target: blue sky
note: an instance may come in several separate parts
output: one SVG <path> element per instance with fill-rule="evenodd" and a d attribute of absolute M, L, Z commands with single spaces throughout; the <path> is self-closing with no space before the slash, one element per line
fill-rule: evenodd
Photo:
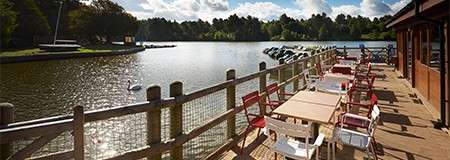
<path fill-rule="evenodd" d="M 143 19 L 155 17 L 163 17 L 170 20 L 185 21 L 203 19 L 201 20 L 210 21 L 214 18 L 225 18 L 232 14 L 236 14 L 240 16 L 246 16 L 250 15 L 265 21 L 276 19 L 285 12 L 288 16 L 299 19 L 304 18 L 309 18 L 312 14 L 325 13 L 333 18 L 339 14 L 343 14 L 355 16 L 359 15 L 372 18 L 383 16 L 389 14 L 394 14 L 412 0 L 112 0 L 124 7 L 126 11 L 134 15 L 139 19 Z"/>

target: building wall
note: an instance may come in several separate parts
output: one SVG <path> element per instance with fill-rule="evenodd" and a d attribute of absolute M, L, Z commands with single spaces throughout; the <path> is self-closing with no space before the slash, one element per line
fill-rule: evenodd
<path fill-rule="evenodd" d="M 401 73 L 403 77 L 407 78 L 407 38 L 408 32 L 413 32 L 413 47 L 413 54 L 412 52 L 414 58 L 412 68 L 411 70 L 413 74 L 411 82 L 414 87 L 420 92 L 433 107 L 437 111 L 441 114 L 440 107 L 440 72 L 436 65 L 432 66 L 430 63 L 432 52 L 432 46 L 431 42 L 434 37 L 429 25 L 415 25 L 410 27 L 407 29 L 397 30 L 397 42 L 398 64 L 399 64 L 397 69 Z M 448 99 L 449 98 L 448 94 L 449 90 L 448 79 L 448 73 L 446 73 L 446 85 L 444 86 L 446 89 L 446 124 L 450 126 L 450 111 Z M 449 37 L 449 33 L 448 21 L 446 27 L 444 34 L 445 34 L 445 38 L 444 38 L 446 46 L 445 47 L 446 59 L 445 66 L 447 66 L 448 60 L 449 50 L 448 41 Z M 428 45 L 428 48 L 423 49 L 423 45 Z M 448 68 L 445 69 L 448 71 Z"/>
<path fill-rule="evenodd" d="M 398 69 L 402 75 L 402 76 L 406 76 L 405 73 L 405 62 L 404 64 L 405 58 L 405 48 L 404 41 L 405 43 L 404 35 L 404 31 L 400 31 L 402 30 L 398 31 L 397 32 L 397 45 L 398 63 Z"/>
<path fill-rule="evenodd" d="M 429 77 L 429 70 L 427 66 L 423 64 L 418 60 L 415 60 L 415 74 L 417 75 L 416 77 L 415 86 L 416 88 L 422 95 L 428 99 L 429 97 L 429 86 L 430 82 Z"/>

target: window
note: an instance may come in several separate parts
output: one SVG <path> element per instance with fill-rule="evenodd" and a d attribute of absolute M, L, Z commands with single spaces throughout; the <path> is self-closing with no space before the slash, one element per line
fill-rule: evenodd
<path fill-rule="evenodd" d="M 421 58 L 420 59 L 422 64 L 429 65 L 428 63 L 429 47 L 429 38 L 428 34 L 429 30 L 426 24 L 421 30 L 420 34 L 421 44 L 420 54 Z"/>
<path fill-rule="evenodd" d="M 440 47 L 439 31 L 439 27 L 436 25 L 432 25 L 431 28 L 430 40 L 431 40 L 430 44 L 431 52 L 430 59 L 429 63 L 431 68 L 438 70 L 439 70 L 440 60 L 439 61 Z"/>

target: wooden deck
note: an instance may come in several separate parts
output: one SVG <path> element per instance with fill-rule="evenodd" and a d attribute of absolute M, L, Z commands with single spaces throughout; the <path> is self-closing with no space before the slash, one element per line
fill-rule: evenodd
<path fill-rule="evenodd" d="M 379 65 L 374 67 L 375 73 L 386 76 L 386 80 L 377 79 L 375 83 L 375 93 L 379 98 L 379 105 L 381 109 L 381 119 L 375 134 L 377 145 L 378 158 L 386 160 L 390 159 L 397 160 L 416 160 L 420 159 L 429 160 L 450 160 L 450 135 L 442 130 L 433 128 L 436 120 L 432 115 L 427 108 L 433 108 L 427 105 L 426 100 L 420 99 L 408 85 L 406 80 L 399 78 L 398 74 L 394 72 L 392 67 Z M 240 144 L 222 155 L 221 159 L 274 159 L 274 154 L 270 152 L 268 147 L 273 142 L 268 138 L 262 135 L 256 140 L 256 130 L 249 135 L 246 144 L 246 148 L 242 157 L 238 156 Z M 336 159 L 340 160 L 357 159 L 366 159 L 364 151 L 358 150 L 345 146 L 337 145 Z M 321 159 L 326 159 L 326 142 L 321 148 L 320 155 Z M 320 132 L 330 133 L 330 129 L 326 127 L 321 127 Z"/>

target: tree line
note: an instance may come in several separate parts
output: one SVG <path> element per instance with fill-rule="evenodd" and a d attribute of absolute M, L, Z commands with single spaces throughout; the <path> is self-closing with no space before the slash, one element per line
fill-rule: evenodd
<path fill-rule="evenodd" d="M 163 18 L 152 18 L 144 20 L 138 20 L 133 16 L 125 11 L 123 7 L 109 0 L 92 0 L 89 5 L 82 3 L 78 0 L 0 0 L 1 20 L 1 48 L 18 48 L 32 46 L 36 37 L 52 37 L 54 33 L 60 4 L 63 2 L 58 31 L 58 37 L 70 39 L 75 39 L 84 44 L 103 43 L 119 40 L 125 35 L 135 35 L 137 41 L 256 41 L 271 40 L 275 41 L 306 40 L 392 40 L 396 37 L 393 31 L 384 27 L 384 23 L 392 17 L 389 15 L 371 20 L 367 17 L 339 15 L 333 20 L 325 14 L 314 14 L 308 19 L 297 19 L 289 17 L 285 14 L 281 15 L 278 19 L 266 22 L 252 16 L 242 17 L 232 15 L 225 19 L 215 18 L 210 22 L 201 20 L 179 22 L 167 20 Z"/>
<path fill-rule="evenodd" d="M 45 37 L 49 40 L 55 34 L 58 13 L 61 2 L 62 4 L 58 32 L 58 37 L 61 38 L 75 39 L 85 43 L 107 43 L 118 39 L 124 35 L 134 35 L 138 27 L 138 23 L 136 18 L 127 12 L 119 5 L 109 0 L 92 0 L 89 6 L 77 0 L 0 0 L 1 20 L 1 48 L 19 48 L 32 46 L 35 39 L 41 37 Z"/>
<path fill-rule="evenodd" d="M 179 22 L 167 20 L 163 18 L 153 18 L 139 21 L 139 27 L 136 36 L 136 40 L 149 41 L 170 41 L 174 40 L 181 41 L 187 40 L 194 41 L 198 40 L 215 41 L 260 41 L 265 40 L 280 41 L 303 40 L 395 40 L 395 31 L 385 28 L 384 23 L 392 17 L 388 15 L 378 18 L 370 19 L 366 17 L 359 16 L 353 17 L 349 15 L 340 14 L 333 20 L 324 13 L 320 14 L 313 14 L 311 18 L 307 19 L 296 19 L 289 17 L 285 14 L 281 15 L 279 19 L 266 22 L 264 22 L 252 16 L 240 17 L 234 14 L 225 19 L 220 19 L 214 18 L 211 23 L 203 20 Z"/>

